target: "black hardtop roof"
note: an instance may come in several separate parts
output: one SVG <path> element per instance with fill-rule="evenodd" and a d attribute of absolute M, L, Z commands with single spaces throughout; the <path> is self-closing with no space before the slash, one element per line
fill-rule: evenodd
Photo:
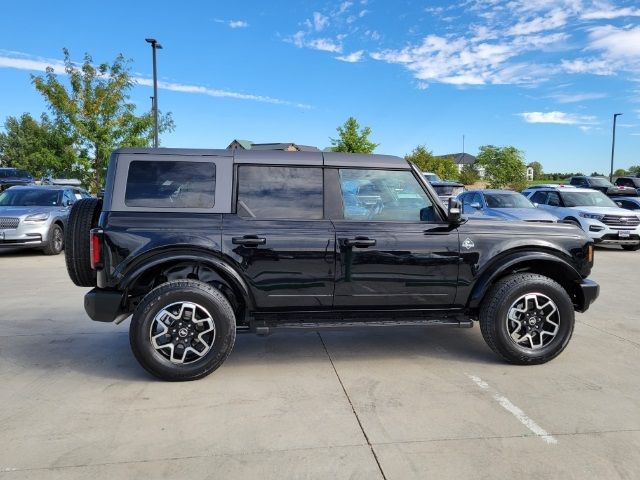
<path fill-rule="evenodd" d="M 212 156 L 233 158 L 234 163 L 245 163 L 286 164 L 296 165 L 350 167 L 354 166 L 380 168 L 410 169 L 409 163 L 403 158 L 390 155 L 342 153 L 336 152 L 301 152 L 267 151 L 215 149 L 160 148 L 122 148 L 114 151 L 113 155 L 130 154 L 165 155 L 184 156 Z"/>

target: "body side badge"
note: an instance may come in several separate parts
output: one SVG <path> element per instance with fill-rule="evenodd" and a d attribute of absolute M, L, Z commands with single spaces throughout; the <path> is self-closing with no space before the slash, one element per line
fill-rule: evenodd
<path fill-rule="evenodd" d="M 462 246 L 463 247 L 468 250 L 474 247 L 475 246 L 474 242 L 468 237 L 463 241 Z"/>

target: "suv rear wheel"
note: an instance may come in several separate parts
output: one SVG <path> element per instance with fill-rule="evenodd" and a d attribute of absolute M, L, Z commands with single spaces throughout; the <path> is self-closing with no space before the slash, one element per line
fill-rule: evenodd
<path fill-rule="evenodd" d="M 510 363 L 519 364 L 541 364 L 553 359 L 562 352 L 570 340 L 574 326 L 574 309 L 571 299 L 561 285 L 547 277 L 536 274 L 523 273 L 510 275 L 498 281 L 490 290 L 484 300 L 480 312 L 480 324 L 483 337 L 491 349 Z"/>
<path fill-rule="evenodd" d="M 206 283 L 193 280 L 176 280 L 164 284 L 149 292 L 135 310 L 130 324 L 130 344 L 135 357 L 148 372 L 164 380 L 175 381 L 182 381 L 199 379 L 213 372 L 223 363 L 233 348 L 236 332 L 234 311 L 222 293 Z"/>

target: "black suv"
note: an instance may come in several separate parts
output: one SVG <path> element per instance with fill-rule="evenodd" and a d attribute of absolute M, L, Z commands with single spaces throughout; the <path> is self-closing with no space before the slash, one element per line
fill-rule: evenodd
<path fill-rule="evenodd" d="M 615 181 L 615 185 L 623 187 L 629 187 L 635 189 L 638 195 L 640 195 L 640 177 L 633 177 L 627 176 L 625 177 L 618 177 Z"/>
<path fill-rule="evenodd" d="M 574 328 L 574 311 L 584 312 L 598 295 L 599 285 L 587 279 L 593 263 L 593 241 L 572 225 L 475 220 L 467 222 L 454 199 L 446 209 L 419 170 L 400 157 L 334 153 L 164 149 L 122 149 L 113 153 L 109 162 L 104 199 L 82 199 L 73 206 L 67 230 L 66 258 L 69 275 L 77 285 L 96 287 L 85 295 L 85 310 L 93 320 L 118 323 L 132 315 L 129 338 L 135 356 L 146 370 L 166 380 L 188 380 L 203 377 L 220 366 L 232 349 L 237 331 L 265 334 L 277 329 L 446 324 L 469 327 L 478 319 L 488 346 L 510 363 L 541 364 L 557 356 L 566 346 Z"/>
<path fill-rule="evenodd" d="M 587 188 L 600 191 L 606 195 L 611 197 L 620 196 L 636 196 L 637 193 L 635 188 L 612 184 L 609 180 L 603 177 L 573 176 L 570 180 L 571 185 L 582 188 Z"/>
<path fill-rule="evenodd" d="M 14 168 L 9 168 L 5 167 L 0 169 L 0 192 L 12 186 L 16 186 L 31 185 L 34 183 L 34 178 L 26 171 Z"/>

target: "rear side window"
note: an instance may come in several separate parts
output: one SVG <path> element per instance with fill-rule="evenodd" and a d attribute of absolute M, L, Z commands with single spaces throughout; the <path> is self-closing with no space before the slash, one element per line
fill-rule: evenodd
<path fill-rule="evenodd" d="M 125 197 L 125 204 L 130 207 L 177 208 L 210 208 L 214 206 L 216 171 L 214 163 L 206 162 L 172 161 L 132 161 L 129 166 Z"/>
<path fill-rule="evenodd" d="M 261 166 L 242 165 L 238 167 L 238 179 L 237 212 L 241 217 L 260 219 L 291 219 L 310 220 L 323 218 L 323 173 L 321 168 L 297 167 Z"/>

